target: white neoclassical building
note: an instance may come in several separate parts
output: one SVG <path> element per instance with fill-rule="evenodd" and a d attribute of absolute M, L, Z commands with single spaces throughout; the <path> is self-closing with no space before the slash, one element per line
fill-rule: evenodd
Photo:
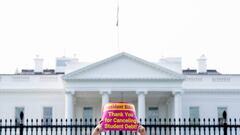
<path fill-rule="evenodd" d="M 204 55 L 198 59 L 198 69 L 181 69 L 181 58 L 161 58 L 159 62 L 153 63 L 127 53 L 120 53 L 95 63 L 89 64 L 80 62 L 75 58 L 70 58 L 62 57 L 56 59 L 56 70 L 43 69 L 43 59 L 37 57 L 35 60 L 35 66 L 34 70 L 23 70 L 14 74 L 4 74 L 0 75 L 0 119 L 18 118 L 21 111 L 25 113 L 25 118 L 101 118 L 101 106 L 109 102 L 129 102 L 134 104 L 139 118 L 221 118 L 224 110 L 228 112 L 228 117 L 239 117 L 240 111 L 240 75 L 236 74 L 222 74 L 214 70 L 207 69 L 207 61 Z"/>

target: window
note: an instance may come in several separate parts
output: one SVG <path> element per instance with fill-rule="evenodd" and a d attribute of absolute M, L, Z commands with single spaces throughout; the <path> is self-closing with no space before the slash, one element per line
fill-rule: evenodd
<path fill-rule="evenodd" d="M 159 118 L 159 111 L 158 107 L 149 107 L 148 110 L 147 115 L 148 119 L 151 119 L 152 120 L 156 118 Z"/>
<path fill-rule="evenodd" d="M 221 125 L 224 121 L 223 120 L 223 112 L 226 111 L 227 113 L 227 107 L 217 107 L 218 117 L 220 121 L 219 125 L 220 123 Z"/>
<path fill-rule="evenodd" d="M 20 113 L 23 112 L 24 114 L 24 107 L 15 107 L 15 115 L 16 123 L 14 124 L 19 125 L 20 125 L 21 121 L 20 117 Z M 24 121 L 24 120 L 23 119 L 23 121 Z"/>
<path fill-rule="evenodd" d="M 51 125 L 52 113 L 52 107 L 43 107 L 43 115 L 44 125 Z"/>
<path fill-rule="evenodd" d="M 93 108 L 91 107 L 84 107 L 83 110 L 83 119 L 84 123 L 86 118 L 89 122 L 89 119 L 93 118 Z"/>
<path fill-rule="evenodd" d="M 191 106 L 193 107 L 189 107 L 189 116 L 191 117 L 189 117 L 191 121 L 192 124 L 194 124 L 193 120 L 195 119 L 195 124 L 199 123 L 198 122 L 199 117 L 200 119 L 199 114 L 199 107 L 197 106 Z"/>

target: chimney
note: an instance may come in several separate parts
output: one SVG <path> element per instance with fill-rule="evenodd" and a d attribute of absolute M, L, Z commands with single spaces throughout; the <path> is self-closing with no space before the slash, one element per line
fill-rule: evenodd
<path fill-rule="evenodd" d="M 204 54 L 203 55 L 202 54 L 198 60 L 197 59 L 198 63 L 198 73 L 206 73 L 207 71 L 207 60 Z"/>
<path fill-rule="evenodd" d="M 38 55 L 37 54 L 35 60 L 34 58 L 35 66 L 34 72 L 39 74 L 40 73 L 44 72 L 43 71 L 43 59 L 38 57 L 40 56 Z"/>

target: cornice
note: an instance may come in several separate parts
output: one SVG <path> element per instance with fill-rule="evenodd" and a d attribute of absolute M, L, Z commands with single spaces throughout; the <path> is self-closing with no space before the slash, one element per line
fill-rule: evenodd
<path fill-rule="evenodd" d="M 240 88 L 238 89 L 239 88 L 233 89 L 229 88 L 231 89 L 223 89 L 215 88 L 211 88 L 209 89 L 183 89 L 185 93 L 240 93 Z"/>
<path fill-rule="evenodd" d="M 0 89 L 0 93 L 63 93 L 66 91 L 63 89 Z"/>
<path fill-rule="evenodd" d="M 111 81 L 118 80 L 158 80 L 165 81 L 163 80 L 167 81 L 169 80 L 182 81 L 182 79 L 176 78 L 164 78 L 148 77 L 143 78 L 145 77 L 134 77 L 130 78 L 124 77 L 120 78 L 122 77 L 110 78 L 101 78 L 95 77 L 93 78 L 69 78 L 64 81 L 79 80 L 84 80 L 82 81 L 87 80 L 85 81 L 90 80 L 113 80 Z"/>

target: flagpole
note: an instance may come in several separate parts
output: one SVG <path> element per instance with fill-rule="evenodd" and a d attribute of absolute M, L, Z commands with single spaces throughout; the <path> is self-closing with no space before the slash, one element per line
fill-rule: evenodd
<path fill-rule="evenodd" d="M 117 30 L 117 51 L 119 54 L 120 50 L 120 41 L 119 37 L 120 39 L 119 28 L 119 0 L 117 0 L 117 20 L 116 24 Z"/>

